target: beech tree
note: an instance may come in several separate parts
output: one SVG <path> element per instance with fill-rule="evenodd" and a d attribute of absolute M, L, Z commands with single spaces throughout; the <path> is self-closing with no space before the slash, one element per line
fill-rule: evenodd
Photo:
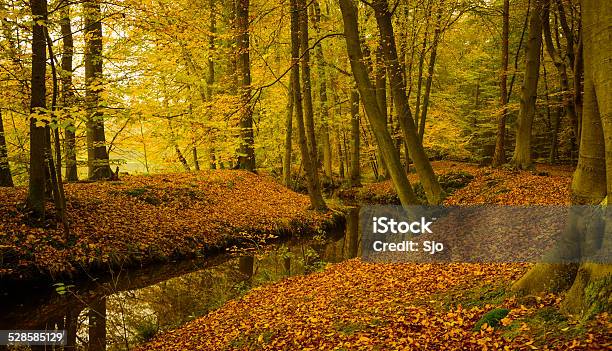
<path fill-rule="evenodd" d="M 536 110 L 537 90 L 540 66 L 540 53 L 542 45 L 542 21 L 543 7 L 545 0 L 532 0 L 531 2 L 529 26 L 525 52 L 525 66 L 520 98 L 520 108 L 517 120 L 516 137 L 516 142 L 512 162 L 514 166 L 520 169 L 529 169 L 533 167 L 531 152 L 532 127 Z"/>
<path fill-rule="evenodd" d="M 612 194 L 612 155 L 606 151 L 612 149 L 612 114 L 609 91 L 612 78 L 612 63 L 609 58 L 611 46 L 609 39 L 612 34 L 612 28 L 608 25 L 612 19 L 612 4 L 605 0 L 583 0 L 581 4 L 582 17 L 584 72 L 584 104 L 580 150 L 580 157 L 572 181 L 572 201 L 574 205 L 600 205 L 607 206 L 608 199 Z M 567 291 L 563 306 L 566 311 L 573 313 L 589 313 L 594 304 L 599 303 L 598 299 L 607 298 L 604 292 L 609 291 L 612 268 L 609 261 L 612 250 L 612 226 L 609 220 L 609 209 L 604 209 L 604 229 L 600 231 L 588 230 L 589 225 L 579 227 L 579 231 L 572 248 L 580 250 L 580 263 L 540 263 L 535 266 L 513 285 L 513 290 L 522 293 L 535 293 L 545 291 L 559 292 Z M 578 226 L 580 218 L 569 218 Z M 591 290 L 588 297 L 585 291 L 589 286 Z"/>
<path fill-rule="evenodd" d="M 46 38 L 44 30 L 47 19 L 47 0 L 32 0 L 30 5 L 33 20 L 32 33 L 32 66 L 30 112 L 30 158 L 28 196 L 27 202 L 33 218 L 38 219 L 44 218 L 45 212 L 45 192 L 48 178 L 46 168 L 46 162 L 50 145 L 48 144 L 50 129 L 44 116 L 46 112 L 46 86 L 45 82 L 46 76 Z"/>
<path fill-rule="evenodd" d="M 378 105 L 375 90 L 370 80 L 367 67 L 365 66 L 358 29 L 357 9 L 352 0 L 339 0 L 344 26 L 344 32 L 346 40 L 347 50 L 350 61 L 353 74 L 369 120 L 375 135 L 377 142 L 380 146 L 384 160 L 389 170 L 391 178 L 400 200 L 403 206 L 407 206 L 417 204 L 418 200 L 415 195 L 405 172 L 400 162 L 399 154 L 390 135 L 383 115 Z"/>
<path fill-rule="evenodd" d="M 251 99 L 251 79 L 250 56 L 249 17 L 249 0 L 236 0 L 236 16 L 237 44 L 238 56 L 237 60 L 239 73 L 241 81 L 241 93 L 240 122 L 241 140 L 240 154 L 238 158 L 238 162 L 239 168 L 254 171 L 256 167 L 255 159 L 254 138 Z"/>
<path fill-rule="evenodd" d="M 495 149 L 492 164 L 495 167 L 502 165 L 506 162 L 505 147 L 506 121 L 506 116 L 508 112 L 507 106 L 508 100 L 508 91 L 507 84 L 509 53 L 509 16 L 510 8 L 509 0 L 504 0 L 502 11 L 503 22 L 502 27 L 500 81 L 500 104 L 501 110 L 498 118 Z"/>
<path fill-rule="evenodd" d="M 85 100 L 87 111 L 87 119 L 86 123 L 87 131 L 88 175 L 89 179 L 95 180 L 102 179 L 107 179 L 111 177 L 111 172 L 106 142 L 104 119 L 104 115 L 101 104 L 101 93 L 103 89 L 102 24 L 101 20 L 102 14 L 99 0 L 87 0 L 83 1 L 84 19 L 85 53 L 84 62 L 85 60 L 85 79 L 86 83 L 85 96 Z"/>
<path fill-rule="evenodd" d="M 350 105 L 351 104 L 350 110 L 351 116 L 351 156 L 350 179 L 351 186 L 356 187 L 361 186 L 360 156 L 360 121 L 359 106 L 360 108 L 359 99 L 359 92 L 355 89 L 351 91 Z"/>
<path fill-rule="evenodd" d="M 66 3 L 61 9 L 61 17 L 60 22 L 62 38 L 63 48 L 61 63 L 61 70 L 60 75 L 62 91 L 62 106 L 67 113 L 65 117 L 69 122 L 64 130 L 65 136 L 64 149 L 65 156 L 66 180 L 70 181 L 74 181 L 78 180 L 77 167 L 75 126 L 74 121 L 69 112 L 75 101 L 75 97 L 72 78 L 73 72 L 73 61 L 74 45 L 71 22 L 70 11 L 70 4 Z"/>
<path fill-rule="evenodd" d="M 296 121 L 301 159 L 305 175 L 309 195 L 312 208 L 319 210 L 323 210 L 328 209 L 321 192 L 317 169 L 315 164 L 316 160 L 312 158 L 312 154 L 307 141 L 305 122 L 305 113 L 303 107 L 303 94 L 300 83 L 300 54 L 305 48 L 300 48 L 303 44 L 307 45 L 308 41 L 300 37 L 306 33 L 302 32 L 304 18 L 302 13 L 307 10 L 299 0 L 291 0 L 290 4 L 291 14 L 291 56 L 292 54 L 291 82 L 293 94 L 293 104 L 295 112 Z M 307 66 L 307 64 L 302 63 L 301 68 Z"/>
<path fill-rule="evenodd" d="M 387 0 L 375 0 L 372 4 L 374 8 L 376 18 L 382 42 L 386 65 L 391 87 L 391 91 L 396 109 L 400 115 L 398 116 L 404 139 L 409 151 L 422 184 L 428 200 L 429 204 L 439 204 L 444 197 L 444 193 L 438 182 L 436 175 L 434 173 L 428 158 L 424 150 L 414 122 L 405 89 L 404 75 L 399 64 L 389 6 Z"/>

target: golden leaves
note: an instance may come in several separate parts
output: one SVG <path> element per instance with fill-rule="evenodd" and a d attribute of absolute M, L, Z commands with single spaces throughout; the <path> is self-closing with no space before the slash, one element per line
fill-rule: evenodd
<path fill-rule="evenodd" d="M 25 225 L 26 216 L 17 209 L 20 201 L 25 200 L 25 189 L 0 188 L 0 246 L 10 248 L 1 250 L 12 254 L 3 255 L 3 274 L 20 273 L 27 269 L 56 274 L 75 271 L 77 267 L 108 262 L 124 262 L 128 260 L 148 261 L 176 256 L 192 256 L 212 248 L 226 246 L 228 242 L 244 240 L 266 240 L 284 231 L 315 230 L 331 219 L 331 215 L 307 210 L 309 203 L 308 197 L 290 191 L 269 178 L 242 171 L 221 170 L 217 171 L 136 177 L 127 176 L 119 182 L 66 184 L 67 204 L 71 229 L 77 239 L 73 245 L 65 244 L 61 229 L 47 228 L 35 228 Z M 50 206 L 49 213 L 54 213 Z"/>

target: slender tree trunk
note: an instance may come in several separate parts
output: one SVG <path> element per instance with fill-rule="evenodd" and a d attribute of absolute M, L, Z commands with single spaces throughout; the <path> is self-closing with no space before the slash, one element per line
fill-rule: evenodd
<path fill-rule="evenodd" d="M 357 13 L 357 9 L 352 0 L 339 0 L 344 24 L 344 32 L 347 46 L 347 50 L 355 80 L 369 120 L 376 136 L 377 142 L 380 146 L 393 183 L 399 198 L 403 206 L 418 204 L 418 200 L 415 195 L 405 172 L 402 167 L 398 152 L 390 135 L 378 104 L 374 88 L 370 80 L 367 69 L 363 61 L 363 55 L 359 37 Z"/>
<path fill-rule="evenodd" d="M 293 86 L 290 82 L 288 92 L 287 112 L 286 119 L 286 125 L 285 144 L 284 148 L 283 169 L 283 184 L 288 187 L 291 185 L 291 172 L 292 150 L 293 119 L 294 104 L 293 101 L 294 99 Z"/>
<path fill-rule="evenodd" d="M 547 65 L 543 63 L 542 68 L 544 87 L 545 106 L 547 119 L 546 118 L 546 122 L 550 135 L 549 163 L 554 164 L 556 160 L 557 139 L 558 121 L 559 117 L 552 115 L 550 105 L 550 92 L 548 82 L 548 76 L 546 66 Z M 544 53 L 542 52 L 541 62 L 544 62 Z M 562 110 L 559 107 L 558 110 Z M 553 122 L 553 117 L 555 119 Z"/>
<path fill-rule="evenodd" d="M 553 42 L 549 19 L 550 11 L 549 6 L 547 3 L 543 12 L 543 36 L 546 49 L 554 64 L 559 77 L 559 85 L 562 96 L 562 105 L 568 118 L 572 124 L 574 131 L 574 137 L 578 135 L 578 123 L 575 111 L 575 107 L 573 101 L 572 93 L 569 86 L 569 80 L 567 72 L 567 67 L 559 50 L 556 49 Z"/>
<path fill-rule="evenodd" d="M 87 123 L 88 173 L 88 178 L 94 180 L 103 179 L 107 179 L 111 177 L 111 172 L 106 145 L 104 121 L 104 117 L 100 107 L 100 95 L 102 91 L 102 71 L 103 67 L 102 56 L 102 30 L 100 0 L 86 0 L 83 2 L 84 6 L 85 68 L 85 74 L 86 88 L 85 97 L 87 108 Z"/>
<path fill-rule="evenodd" d="M 406 94 L 403 73 L 399 67 L 392 24 L 388 4 L 386 0 L 375 0 L 373 3 L 376 18 L 383 43 L 383 50 L 385 55 L 387 70 L 391 85 L 391 90 L 396 108 L 398 112 L 400 125 L 404 136 L 404 141 L 407 146 L 426 194 L 429 204 L 439 204 L 444 197 L 444 193 L 438 182 L 437 177 L 434 172 L 427 156 L 423 148 L 415 126 Z"/>
<path fill-rule="evenodd" d="M 418 124 L 419 138 L 422 142 L 425 130 L 425 123 L 429 105 L 435 65 L 437 54 L 437 50 L 440 38 L 441 32 L 442 10 L 443 2 L 440 2 L 436 22 L 436 26 L 434 32 L 434 36 L 431 48 L 430 59 L 429 58 L 427 77 L 425 86 L 425 90 L 423 98 L 423 105 L 419 123 Z M 416 118 L 418 118 L 417 114 Z"/>
<path fill-rule="evenodd" d="M 360 177 L 361 179 L 360 170 L 360 132 L 359 100 L 359 93 L 355 88 L 351 92 L 351 97 L 350 101 L 351 105 L 350 111 L 351 115 L 351 137 L 352 141 L 351 148 L 351 163 L 350 174 L 351 186 L 356 187 L 361 186 Z"/>
<path fill-rule="evenodd" d="M 583 81 L 584 66 L 583 59 L 583 44 L 582 35 L 580 35 L 579 43 L 576 50 L 576 54 L 574 66 L 574 80 L 573 78 L 574 86 L 574 108 L 576 112 L 577 128 L 576 141 L 579 148 L 579 144 L 582 139 L 581 136 L 582 121 L 583 101 L 582 97 L 583 87 L 582 81 Z"/>
<path fill-rule="evenodd" d="M 521 93 L 519 114 L 517 120 L 517 129 L 515 149 L 512 161 L 513 165 L 520 169 L 529 169 L 533 167 L 531 155 L 531 148 L 532 126 L 536 110 L 537 89 L 540 65 L 540 55 L 542 40 L 542 23 L 543 5 L 546 0 L 532 0 L 528 34 L 528 39 L 526 45 L 526 54 L 525 69 Z"/>
<path fill-rule="evenodd" d="M 57 221 L 62 223 L 66 240 L 70 240 L 70 231 L 68 219 L 66 211 L 66 204 L 62 178 L 62 162 L 61 157 L 62 151 L 60 141 L 59 127 L 53 129 L 54 139 L 54 144 L 56 161 L 54 164 L 52 155 L 50 135 L 49 136 L 47 154 L 47 161 L 52 187 L 55 204 Z M 52 98 L 51 109 L 52 117 L 56 125 L 60 125 L 56 114 L 59 91 L 59 81 L 57 72 L 55 56 L 53 50 L 53 41 L 48 31 L 48 27 L 44 27 L 48 52 L 51 59 L 52 85 Z"/>
<path fill-rule="evenodd" d="M 509 55 L 509 0 L 504 0 L 503 8 L 502 45 L 501 65 L 500 84 L 500 102 L 501 110 L 498 119 L 495 150 L 492 163 L 494 167 L 500 166 L 506 162 L 505 149 L 506 120 L 506 116 L 508 112 L 507 105 L 508 101 L 507 78 Z"/>
<path fill-rule="evenodd" d="M 215 51 L 216 27 L 216 7 L 215 0 L 209 0 L 210 15 L 209 32 L 208 40 L 209 42 L 208 71 L 207 80 L 207 97 L 209 104 L 209 115 L 212 119 L 213 100 L 214 96 L 215 72 L 215 59 L 214 55 Z M 215 131 L 210 131 L 211 135 L 211 147 L 209 148 L 210 160 L 210 169 L 216 169 L 217 167 L 216 151 L 214 145 L 217 139 Z M 199 166 L 196 161 L 196 170 L 199 170 Z M 197 152 L 194 145 L 194 153 L 198 153 Z"/>
<path fill-rule="evenodd" d="M 240 119 L 241 141 L 240 154 L 238 158 L 239 168 L 254 171 L 256 168 L 254 142 L 254 136 L 252 115 L 253 113 L 251 102 L 251 82 L 250 59 L 249 13 L 250 0 L 238 0 L 236 4 L 236 21 L 238 34 L 237 38 L 238 44 L 238 69 L 241 79 L 241 115 Z"/>
<path fill-rule="evenodd" d="M 38 118 L 46 108 L 46 39 L 44 29 L 47 19 L 47 5 L 46 0 L 31 0 L 31 8 L 33 20 L 32 39 L 32 69 L 30 110 L 31 114 L 30 121 L 30 163 L 29 172 L 28 205 L 35 220 L 44 218 L 45 191 L 47 182 L 46 161 L 47 140 L 49 140 L 49 128 L 46 121 Z"/>
<path fill-rule="evenodd" d="M 361 115 L 359 123 L 361 130 L 361 134 L 363 135 L 362 142 L 363 140 L 365 150 L 367 150 L 367 155 L 369 159 L 371 168 L 375 179 L 379 179 L 380 176 L 376 152 L 373 148 L 370 147 L 370 140 L 373 140 L 372 134 L 371 127 L 367 122 L 365 124 L 361 119 Z M 376 143 L 374 139 L 374 144 Z"/>
<path fill-rule="evenodd" d="M 385 120 L 385 124 L 388 124 L 387 103 L 387 95 L 386 88 L 387 90 L 386 77 L 386 71 L 384 63 L 384 59 L 382 49 L 382 43 L 379 43 L 375 55 L 376 60 L 375 77 L 376 93 L 378 104 Z M 386 165 L 382 156 L 382 152 L 379 145 L 377 144 L 378 155 L 380 156 L 380 164 L 383 171 L 383 179 L 389 179 L 389 174 Z"/>
<path fill-rule="evenodd" d="M 10 169 L 8 158 L 8 151 L 6 142 L 2 116 L 2 112 L 0 109 L 0 187 L 10 187 L 14 186 Z"/>
<path fill-rule="evenodd" d="M 306 138 L 306 132 L 304 122 L 304 112 L 302 108 L 302 91 L 300 88 L 300 68 L 299 64 L 300 60 L 300 12 L 305 10 L 299 3 L 300 0 L 290 0 L 291 10 L 291 50 L 292 56 L 291 83 L 293 87 L 294 105 L 300 150 L 301 154 L 302 162 L 307 182 L 308 191 L 312 208 L 319 210 L 326 210 L 327 206 L 322 196 L 316 167 L 311 157 Z"/>
<path fill-rule="evenodd" d="M 61 19 L 60 19 L 63 49 L 61 64 L 61 74 L 60 72 L 62 91 L 62 107 L 66 112 L 75 102 L 74 93 L 72 85 L 73 63 L 73 59 L 74 47 L 72 31 L 70 15 L 70 5 L 66 4 L 61 10 Z M 66 174 L 66 181 L 78 181 L 76 153 L 76 148 L 75 125 L 72 116 L 68 113 L 65 117 L 69 122 L 64 131 L 65 136 L 64 147 Z"/>
<path fill-rule="evenodd" d="M 342 148 L 341 137 L 342 137 L 340 132 L 337 128 L 336 131 L 336 147 L 338 151 L 338 173 L 340 178 L 344 180 L 345 174 L 344 166 L 345 160 L 345 156 Z"/>
<path fill-rule="evenodd" d="M 431 14 L 430 2 L 428 0 L 425 16 L 425 31 L 421 45 L 419 56 L 417 88 L 416 104 L 415 113 L 415 125 L 418 129 L 421 104 L 421 100 L 423 77 L 425 57 L 427 50 L 427 42 L 429 34 L 429 21 Z"/>
<path fill-rule="evenodd" d="M 310 68 L 309 32 L 308 29 L 308 14 L 307 5 L 305 0 L 299 0 L 298 4 L 300 11 L 300 24 L 299 28 L 300 40 L 302 78 L 303 102 L 303 108 L 306 131 L 307 142 L 309 149 L 310 157 L 316 169 L 320 168 L 319 167 L 318 152 L 315 131 L 312 97 L 312 88 Z"/>
<path fill-rule="evenodd" d="M 319 81 L 319 89 L 320 111 L 321 115 L 320 122 L 320 129 L 321 145 L 323 153 L 323 167 L 324 173 L 327 178 L 332 178 L 332 154 L 329 129 L 329 115 L 330 117 L 327 90 L 327 74 L 325 66 L 324 54 L 322 44 L 320 42 L 315 48 L 315 56 L 317 64 L 317 69 Z M 322 35 L 320 26 L 321 20 L 321 9 L 318 1 L 314 0 L 312 5 L 314 10 L 313 22 L 315 30 L 318 36 Z"/>
<path fill-rule="evenodd" d="M 200 169 L 198 157 L 198 151 L 196 146 L 194 145 L 192 148 L 192 156 L 194 165 L 194 169 L 197 171 L 201 170 Z M 213 155 L 214 157 L 214 154 Z"/>

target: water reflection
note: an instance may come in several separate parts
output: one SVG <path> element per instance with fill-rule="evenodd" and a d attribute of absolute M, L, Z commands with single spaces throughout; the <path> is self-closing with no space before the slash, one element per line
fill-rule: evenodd
<path fill-rule="evenodd" d="M 138 270 L 120 270 L 108 277 L 101 279 L 93 278 L 68 285 L 67 292 L 62 295 L 47 287 L 23 287 L 19 289 L 0 287 L 0 329 L 67 329 L 67 350 L 126 350 L 153 337 L 159 331 L 173 328 L 222 306 L 227 300 L 239 297 L 253 287 L 272 282 L 291 275 L 305 274 L 322 269 L 325 265 L 358 256 L 361 248 L 358 226 L 358 210 L 354 209 L 347 217 L 344 232 L 329 233 L 306 239 L 296 239 L 263 248 L 254 248 L 205 260 L 174 262 Z"/>

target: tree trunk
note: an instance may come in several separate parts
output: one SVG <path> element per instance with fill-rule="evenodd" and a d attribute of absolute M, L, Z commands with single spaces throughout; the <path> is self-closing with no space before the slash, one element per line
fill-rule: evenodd
<path fill-rule="evenodd" d="M 519 114 L 517 120 L 517 129 L 515 149 L 512 162 L 515 167 L 521 169 L 531 169 L 533 165 L 531 157 L 531 138 L 533 121 L 536 111 L 537 88 L 539 75 L 540 63 L 540 54 L 542 42 L 542 21 L 543 5 L 546 0 L 532 0 L 528 34 L 528 39 L 526 45 L 526 56 L 524 77 L 521 91 L 520 106 Z"/>
<path fill-rule="evenodd" d="M 286 187 L 290 187 L 291 181 L 291 170 L 292 148 L 293 120 L 293 113 L 294 109 L 293 98 L 293 86 L 290 82 L 288 92 L 287 112 L 286 119 L 286 125 L 285 144 L 284 148 L 283 169 L 283 183 Z"/>
<path fill-rule="evenodd" d="M 103 67 L 102 52 L 102 30 L 100 0 L 86 0 L 84 3 L 84 22 L 85 28 L 84 32 L 85 42 L 85 74 L 86 88 L 85 97 L 87 108 L 87 123 L 88 173 L 88 178 L 93 180 L 104 179 L 109 179 L 111 176 L 111 170 L 109 164 L 109 158 L 106 147 L 104 117 L 100 107 L 100 96 L 102 89 L 102 71 Z"/>
<path fill-rule="evenodd" d="M 612 131 L 612 98 L 610 94 L 610 87 L 612 83 L 612 61 L 610 60 L 612 28 L 608 25 L 612 22 L 612 3 L 606 0 L 582 0 L 581 5 L 582 15 L 584 74 L 584 98 L 582 136 L 580 147 L 580 160 L 587 156 L 582 147 L 588 137 L 587 132 L 587 122 L 600 118 L 603 135 L 597 133 L 599 142 L 604 142 L 597 147 L 604 150 L 596 153 L 597 163 L 597 169 L 591 171 L 604 178 L 590 179 L 582 174 L 583 178 L 579 179 L 574 179 L 573 183 L 576 187 L 584 181 L 591 181 L 597 192 L 601 192 L 601 183 L 606 184 L 603 193 L 598 195 L 600 199 L 605 195 L 609 197 L 612 195 Z M 565 310 L 571 313 L 581 313 L 590 318 L 594 305 L 607 305 L 607 310 L 602 311 L 610 312 L 609 300 L 612 271 L 612 266 L 609 261 L 612 250 L 612 225 L 609 220 L 610 216 L 608 212 L 603 237 L 595 241 L 600 241 L 599 247 L 592 248 L 604 255 L 602 263 L 590 263 L 585 259 L 579 269 L 573 285 L 568 292 L 563 306 Z M 605 155 L 604 167 L 601 166 L 600 155 Z M 591 199 L 595 200 L 596 192 L 590 192 Z M 596 127 L 597 123 L 591 124 L 590 128 Z M 585 293 L 588 289 L 590 293 L 590 297 Z"/>
<path fill-rule="evenodd" d="M 0 109 L 0 187 L 10 187 L 14 186 L 11 174 L 10 169 L 8 158 L 8 153 L 3 124 L 2 116 L 2 112 Z"/>
<path fill-rule="evenodd" d="M 253 122 L 252 117 L 253 112 L 250 100 L 251 96 L 250 46 L 249 25 L 249 0 L 238 0 L 236 4 L 236 20 L 238 35 L 237 34 L 238 60 L 238 69 L 241 79 L 241 114 L 240 119 L 241 141 L 241 145 L 238 158 L 239 168 L 254 171 L 256 168 L 255 158 L 254 139 Z"/>
<path fill-rule="evenodd" d="M 386 71 L 384 63 L 384 59 L 382 49 L 382 43 L 379 44 L 375 53 L 376 63 L 375 74 L 375 80 L 377 101 L 383 115 L 386 125 L 388 125 L 387 102 L 387 95 L 386 88 L 387 90 L 386 77 Z M 378 155 L 380 156 L 380 164 L 383 171 L 383 179 L 389 179 L 389 174 L 380 149 L 380 145 L 377 144 Z"/>
<path fill-rule="evenodd" d="M 216 9 L 215 0 L 209 0 L 210 15 L 209 32 L 208 38 L 209 44 L 208 67 L 208 71 L 206 83 L 207 91 L 207 98 L 210 104 L 209 113 L 210 118 L 212 119 L 212 115 L 215 78 L 215 59 L 214 54 L 215 50 L 216 24 Z M 215 131 L 210 131 L 211 135 L 211 146 L 209 149 L 210 169 L 216 169 L 217 167 L 216 151 L 214 145 L 216 138 Z M 199 164 L 196 159 L 193 159 L 197 170 L 199 170 Z M 197 153 L 195 145 L 194 146 L 194 158 Z"/>
<path fill-rule="evenodd" d="M 578 123 L 575 111 L 575 107 L 573 101 L 572 93 L 569 86 L 569 80 L 567 72 L 567 67 L 559 50 L 556 49 L 553 42 L 549 18 L 550 12 L 548 3 L 544 8 L 542 22 L 543 20 L 543 36 L 546 49 L 553 62 L 559 77 L 559 85 L 562 95 L 562 105 L 568 118 L 572 124 L 574 131 L 574 137 L 578 136 Z"/>
<path fill-rule="evenodd" d="M 419 55 L 417 87 L 416 106 L 415 111 L 415 125 L 418 129 L 421 104 L 421 99 L 423 78 L 423 74 L 425 58 L 426 53 L 427 49 L 427 42 L 429 34 L 429 22 L 431 15 L 430 1 L 428 3 L 425 15 L 425 32 L 423 38 Z"/>
<path fill-rule="evenodd" d="M 73 63 L 74 44 L 73 39 L 70 16 L 70 4 L 67 3 L 61 10 L 61 17 L 60 21 L 63 46 L 63 50 L 61 62 L 61 67 L 62 107 L 67 111 L 74 103 L 74 93 L 72 85 Z M 66 181 L 77 181 L 78 179 L 76 152 L 75 124 L 71 116 L 68 113 L 65 118 L 70 122 L 64 130 L 65 136 L 64 147 L 66 174 Z"/>
<path fill-rule="evenodd" d="M 377 143 L 381 146 L 382 155 L 389 170 L 391 178 L 399 198 L 403 206 L 419 204 L 407 176 L 402 167 L 398 152 L 388 131 L 384 118 L 378 105 L 374 88 L 368 75 L 368 71 L 363 61 L 363 56 L 360 43 L 357 16 L 357 9 L 352 0 L 339 0 L 344 24 L 344 30 L 346 41 L 348 54 L 352 69 L 365 110 L 376 137 Z"/>
<path fill-rule="evenodd" d="M 605 150 L 612 150 L 612 122 L 609 117 L 612 113 L 609 92 L 612 76 L 612 61 L 608 58 L 611 47 L 609 39 L 612 34 L 612 28 L 608 25 L 612 19 L 612 3 L 606 0 L 582 0 L 582 18 L 584 61 L 584 106 L 579 160 L 572 182 L 572 202 L 576 205 L 596 205 L 607 202 L 607 196 L 612 195 L 612 155 Z M 562 290 L 569 288 L 562 306 L 568 313 L 580 313 L 589 318 L 594 311 L 593 304 L 601 303 L 606 304 L 610 294 L 605 295 L 605 288 L 609 292 L 612 267 L 609 263 L 609 256 L 612 230 L 609 221 L 605 221 L 605 229 L 597 233 L 600 237 L 593 241 L 600 243 L 592 248 L 592 238 L 587 237 L 587 232 L 579 232 L 577 245 L 583 254 L 580 267 L 572 264 L 538 264 L 513 285 L 513 290 L 524 293 L 536 293 L 541 291 Z M 593 260 L 591 254 L 598 251 L 604 255 L 600 264 Z M 585 290 L 590 290 L 590 296 L 586 295 Z"/>
<path fill-rule="evenodd" d="M 46 106 L 46 39 L 44 29 L 47 19 L 47 5 L 46 0 L 31 0 L 31 6 L 32 16 L 34 21 L 32 32 L 32 69 L 30 110 L 31 114 L 30 121 L 30 163 L 29 172 L 28 205 L 34 219 L 39 220 L 44 218 L 45 191 L 47 182 L 46 160 L 47 142 L 49 134 L 49 128 L 46 120 L 39 120 L 36 116 L 44 113 Z"/>
<path fill-rule="evenodd" d="M 574 108 L 576 112 L 577 126 L 576 142 L 579 144 L 581 139 L 582 118 L 583 104 L 582 94 L 583 90 L 583 83 L 582 85 L 584 68 L 583 59 L 583 44 L 582 35 L 580 35 L 579 43 L 576 50 L 576 54 L 574 66 L 574 102 Z"/>
<path fill-rule="evenodd" d="M 88 327 L 89 337 L 88 351 L 102 351 L 106 350 L 106 321 L 107 313 L 106 298 L 105 296 L 95 300 L 95 301 L 90 304 L 90 309 L 88 315 L 89 329 Z"/>
<path fill-rule="evenodd" d="M 198 157 L 198 153 L 197 148 L 198 147 L 194 146 L 192 148 L 192 156 L 194 165 L 194 169 L 197 171 L 201 170 L 200 169 Z M 213 155 L 214 157 L 214 154 Z"/>
<path fill-rule="evenodd" d="M 352 187 L 356 187 L 361 186 L 360 177 L 361 179 L 360 168 L 360 134 L 359 98 L 359 92 L 354 88 L 351 92 L 350 102 L 351 106 L 350 110 L 351 116 L 351 140 L 352 138 L 351 151 L 352 155 L 351 158 L 350 179 Z"/>
<path fill-rule="evenodd" d="M 326 177 L 332 179 L 332 154 L 329 129 L 329 108 L 327 92 L 327 77 L 322 43 L 319 43 L 315 48 L 315 56 L 317 64 L 317 68 L 319 83 L 319 89 L 320 111 L 321 115 L 320 122 L 320 131 L 321 145 L 323 153 L 323 170 Z M 313 20 L 315 30 L 318 36 L 321 36 L 321 30 L 320 26 L 321 18 L 321 10 L 318 0 L 313 0 L 314 17 Z"/>
<path fill-rule="evenodd" d="M 497 128 L 495 149 L 492 163 L 493 167 L 498 167 L 505 163 L 506 163 L 505 146 L 506 122 L 506 116 L 508 112 L 507 105 L 508 101 L 507 78 L 509 55 L 509 0 L 504 0 L 502 16 L 503 16 L 502 37 L 501 71 L 500 78 L 500 102 L 501 110 L 498 119 Z"/>
<path fill-rule="evenodd" d="M 436 22 L 436 26 L 434 32 L 434 37 L 433 39 L 428 67 L 428 72 L 423 99 L 423 106 L 421 114 L 420 121 L 418 125 L 418 134 L 422 143 L 425 129 L 425 124 L 430 98 L 432 84 L 437 53 L 437 49 L 441 33 L 442 9 L 443 3 L 441 2 L 439 6 Z"/>
<path fill-rule="evenodd" d="M 301 67 L 302 71 L 303 109 L 304 119 L 306 131 L 307 144 L 309 149 L 310 158 L 317 170 L 319 166 L 317 144 L 315 134 L 314 116 L 312 98 L 312 89 L 310 69 L 310 59 L 307 4 L 305 0 L 298 0 L 300 20 L 299 24 Z"/>
<path fill-rule="evenodd" d="M 291 0 L 291 50 L 292 56 L 291 83 L 293 87 L 294 105 L 300 150 L 301 154 L 302 162 L 307 182 L 308 191 L 312 208 L 319 210 L 326 210 L 327 206 L 322 196 L 316 167 L 311 159 L 306 137 L 306 133 L 304 123 L 304 112 L 302 108 L 302 91 L 300 88 L 300 69 L 299 65 L 300 57 L 300 29 L 300 11 L 306 10 L 299 6 L 298 0 Z"/>
<path fill-rule="evenodd" d="M 373 3 L 375 14 L 382 40 L 388 74 L 390 81 L 393 98 L 398 113 L 400 125 L 403 133 L 404 139 L 410 153 L 410 157 L 414 162 L 415 166 L 429 203 L 433 205 L 439 204 L 445 196 L 440 186 L 419 138 L 410 109 L 409 103 L 405 91 L 405 85 L 402 71 L 399 65 L 397 55 L 393 30 L 388 4 L 386 0 L 375 0 Z"/>

